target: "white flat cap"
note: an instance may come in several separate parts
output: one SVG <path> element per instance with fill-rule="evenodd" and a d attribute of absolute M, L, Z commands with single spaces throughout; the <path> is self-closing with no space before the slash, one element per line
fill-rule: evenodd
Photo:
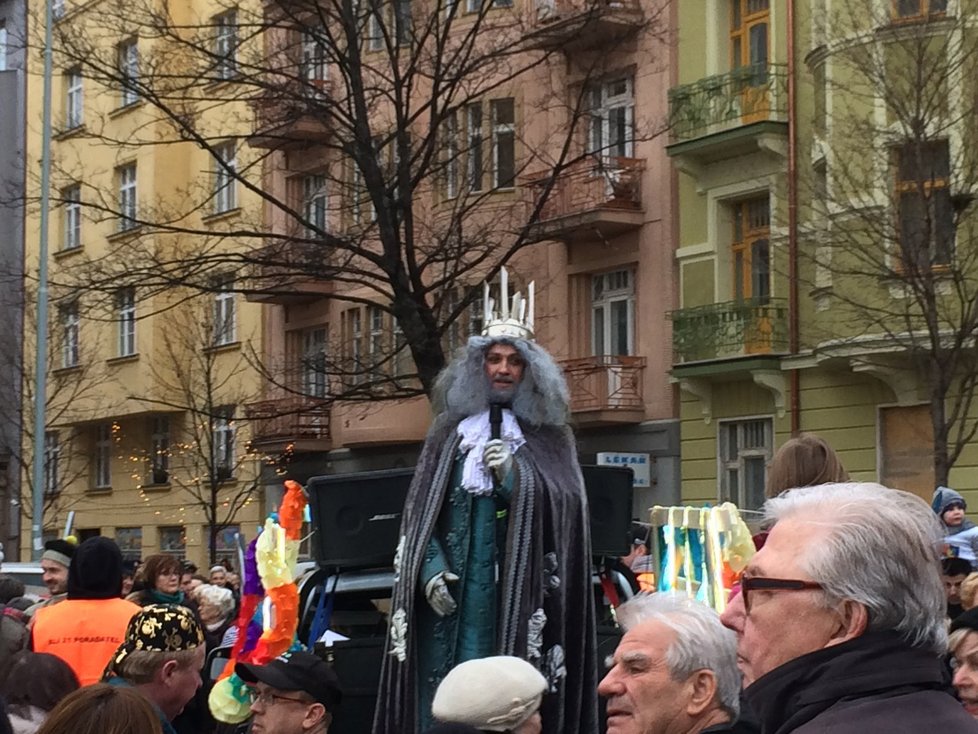
<path fill-rule="evenodd" d="M 519 658 L 508 656 L 496 656 L 464 662 L 452 669 L 440 684 L 435 694 L 432 706 L 433 717 L 442 722 L 466 724 L 485 731 L 503 732 L 516 728 L 536 712 L 548 687 L 546 678 L 529 663 Z"/>

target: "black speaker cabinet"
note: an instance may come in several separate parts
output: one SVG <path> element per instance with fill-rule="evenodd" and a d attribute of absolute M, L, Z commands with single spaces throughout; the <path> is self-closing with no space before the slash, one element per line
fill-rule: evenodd
<path fill-rule="evenodd" d="M 314 559 L 321 565 L 329 567 L 354 568 L 392 566 L 397 544 L 402 512 L 414 468 L 409 468 L 312 477 L 306 486 L 310 501 L 313 522 L 316 532 L 312 539 Z"/>
<path fill-rule="evenodd" d="M 633 473 L 630 468 L 592 465 L 581 465 L 589 504 L 592 552 L 596 556 L 610 556 L 614 557 L 627 555 L 631 549 L 630 531 L 632 511 Z"/>

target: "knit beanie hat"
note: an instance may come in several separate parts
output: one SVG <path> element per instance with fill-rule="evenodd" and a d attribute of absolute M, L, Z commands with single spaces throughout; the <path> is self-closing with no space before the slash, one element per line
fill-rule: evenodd
<path fill-rule="evenodd" d="M 77 548 L 72 558 L 68 573 L 67 594 L 69 599 L 107 599 L 121 596 L 122 586 L 122 555 L 118 546 L 113 540 L 98 535 L 85 541 Z"/>
<path fill-rule="evenodd" d="M 518 727 L 533 715 L 539 708 L 543 695 L 548 689 L 547 681 L 533 665 L 519 658 L 508 656 L 496 656 L 463 662 L 451 670 L 436 690 L 432 706 L 433 717 L 441 722 L 465 724 L 488 732 L 504 732 Z"/>
<path fill-rule="evenodd" d="M 66 567 L 70 566 L 73 555 L 76 549 L 76 545 L 68 540 L 62 539 L 55 539 L 45 542 L 43 554 L 42 552 L 41 560 L 49 560 L 60 564 Z"/>
<path fill-rule="evenodd" d="M 939 517 L 944 514 L 950 504 L 955 503 L 959 503 L 966 508 L 966 503 L 962 495 L 951 488 L 940 486 L 934 492 L 932 503 L 932 508 Z"/>

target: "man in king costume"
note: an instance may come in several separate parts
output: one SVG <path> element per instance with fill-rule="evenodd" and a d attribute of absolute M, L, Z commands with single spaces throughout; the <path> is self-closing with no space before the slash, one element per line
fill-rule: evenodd
<path fill-rule="evenodd" d="M 495 655 L 519 656 L 538 666 L 550 685 L 541 707 L 544 734 L 594 734 L 597 730 L 597 673 L 595 619 L 591 580 L 589 523 L 585 490 L 568 421 L 568 393 L 561 369 L 533 339 L 533 283 L 526 302 L 518 292 L 509 303 L 506 270 L 502 270 L 499 316 L 485 287 L 486 326 L 439 376 L 433 395 L 434 421 L 423 448 L 406 501 L 397 558 L 387 647 L 373 734 L 417 734 L 432 724 L 431 701 L 441 679 L 460 662 Z"/>

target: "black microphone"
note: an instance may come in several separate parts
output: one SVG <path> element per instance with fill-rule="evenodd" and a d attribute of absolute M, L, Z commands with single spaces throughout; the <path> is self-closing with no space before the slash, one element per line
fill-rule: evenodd
<path fill-rule="evenodd" d="M 491 439 L 499 439 L 501 436 L 501 429 L 503 404 L 499 403 L 490 403 L 489 410 L 490 435 Z"/>

